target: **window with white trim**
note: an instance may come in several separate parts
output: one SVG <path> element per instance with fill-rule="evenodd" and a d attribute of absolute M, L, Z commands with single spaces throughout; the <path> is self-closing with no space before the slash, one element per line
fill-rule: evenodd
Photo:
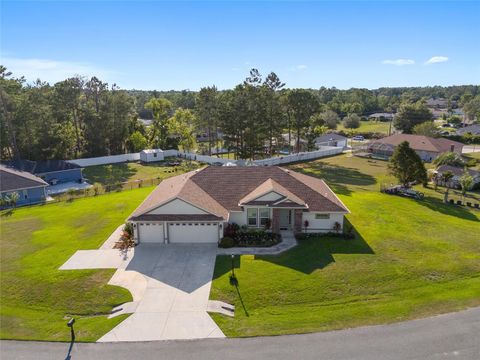
<path fill-rule="evenodd" d="M 247 211 L 247 222 L 249 226 L 257 226 L 257 209 L 255 208 L 248 208 Z"/>
<path fill-rule="evenodd" d="M 330 219 L 330 214 L 315 214 L 315 219 Z"/>
<path fill-rule="evenodd" d="M 265 226 L 270 217 L 270 209 L 266 208 L 260 208 L 259 211 L 259 218 L 260 224 L 261 226 Z"/>

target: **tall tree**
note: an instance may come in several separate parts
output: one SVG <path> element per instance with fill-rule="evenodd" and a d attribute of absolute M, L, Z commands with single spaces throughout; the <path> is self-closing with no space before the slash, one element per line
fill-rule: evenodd
<path fill-rule="evenodd" d="M 294 89 L 289 92 L 287 96 L 288 107 L 292 113 L 292 116 L 294 121 L 294 125 L 296 132 L 296 151 L 299 152 L 300 150 L 300 142 L 302 131 L 306 126 L 311 116 L 317 111 L 319 107 L 319 103 L 317 98 L 310 91 L 302 89 Z"/>
<path fill-rule="evenodd" d="M 84 150 L 84 139 L 83 135 L 84 125 L 81 112 L 82 112 L 81 105 L 84 84 L 84 80 L 80 77 L 73 77 L 57 83 L 54 85 L 53 92 L 53 111 L 57 122 L 71 122 L 74 128 L 75 134 L 75 157 L 78 157 Z"/>
<path fill-rule="evenodd" d="M 405 133 L 412 133 L 414 126 L 429 121 L 433 121 L 433 115 L 426 105 L 420 101 L 413 104 L 407 103 L 401 105 L 397 114 L 394 121 L 394 124 L 397 129 L 401 130 Z"/>
<path fill-rule="evenodd" d="M 21 157 L 17 142 L 17 130 L 14 124 L 14 119 L 17 107 L 24 95 L 23 88 L 24 78 L 13 78 L 12 73 L 8 71 L 4 66 L 0 65 L 0 127 L 1 137 L 2 157 L 19 158 Z"/>
<path fill-rule="evenodd" d="M 178 137 L 179 142 L 178 143 L 182 148 L 185 152 L 191 152 L 195 149 L 196 141 L 193 124 L 195 123 L 195 115 L 188 109 L 184 109 L 180 108 L 175 111 L 174 115 L 170 118 L 168 123 L 169 129 L 171 134 Z"/>
<path fill-rule="evenodd" d="M 205 131 L 208 136 L 208 154 L 211 155 L 213 146 L 217 146 L 218 140 L 219 108 L 218 110 L 218 92 L 215 86 L 201 88 L 197 96 L 195 107 L 198 130 Z"/>
<path fill-rule="evenodd" d="M 152 110 L 154 117 L 153 123 L 151 127 L 150 138 L 150 142 L 152 147 L 164 149 L 166 148 L 166 145 L 168 133 L 168 120 L 171 114 L 172 110 L 172 104 L 169 100 L 162 98 L 152 98 L 145 104 L 145 108 Z"/>
<path fill-rule="evenodd" d="M 412 133 L 418 135 L 422 135 L 430 137 L 439 137 L 439 130 L 437 126 L 435 125 L 433 121 L 427 121 L 420 124 L 415 125 L 412 130 Z"/>
<path fill-rule="evenodd" d="M 268 129 L 269 153 L 271 157 L 274 154 L 273 143 L 274 138 L 277 138 L 277 144 L 280 137 L 284 122 L 284 117 L 282 113 L 281 105 L 279 100 L 280 96 L 279 92 L 285 85 L 273 71 L 266 78 L 264 82 L 267 91 L 266 95 L 267 103 L 267 108 L 265 120 Z"/>
<path fill-rule="evenodd" d="M 410 147 L 408 142 L 404 141 L 398 145 L 389 160 L 388 167 L 390 174 L 396 177 L 402 185 L 408 187 L 410 183 L 416 181 L 423 184 L 427 182 L 427 173 L 424 164 L 418 154 Z"/>

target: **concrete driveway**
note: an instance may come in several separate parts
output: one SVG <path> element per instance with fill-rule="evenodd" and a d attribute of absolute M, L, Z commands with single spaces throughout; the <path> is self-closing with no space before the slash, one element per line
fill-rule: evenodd
<path fill-rule="evenodd" d="M 131 316 L 101 338 L 99 342 L 122 341 L 141 341 L 183 339 L 216 338 L 225 336 L 207 313 L 207 307 L 216 255 L 216 244 L 170 244 L 166 245 L 148 244 L 142 244 L 135 248 L 135 254 L 125 269 L 119 269 L 110 283 L 128 287 L 134 296 L 134 302 L 124 306 L 134 310 Z"/>
<path fill-rule="evenodd" d="M 181 339 L 220 338 L 226 337 L 208 314 L 209 296 L 217 249 L 216 244 L 141 244 L 123 255 L 119 250 L 109 249 L 87 250 L 78 251 L 60 268 L 64 270 L 103 268 L 118 268 L 116 272 L 108 284 L 125 287 L 132 293 L 133 301 L 119 306 L 113 316 L 125 313 L 133 314 L 97 341 L 102 342 L 143 341 Z"/>

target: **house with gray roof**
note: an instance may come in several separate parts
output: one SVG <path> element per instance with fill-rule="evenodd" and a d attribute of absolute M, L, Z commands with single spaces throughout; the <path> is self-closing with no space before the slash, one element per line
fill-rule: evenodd
<path fill-rule="evenodd" d="M 46 187 L 49 185 L 44 180 L 28 172 L 19 170 L 2 165 L 0 165 L 0 196 L 4 199 L 8 199 L 12 193 L 18 193 L 18 198 L 17 205 L 27 205 L 45 202 L 47 198 L 46 191 Z"/>
<path fill-rule="evenodd" d="M 468 126 L 458 129 L 456 132 L 457 135 L 463 135 L 469 133 L 473 135 L 480 135 L 480 126 L 479 124 L 475 124 L 473 125 Z"/>
<path fill-rule="evenodd" d="M 322 146 L 329 146 L 340 147 L 345 148 L 347 145 L 347 141 L 348 139 L 344 136 L 334 133 L 328 133 L 320 136 L 315 139 L 315 145 L 318 149 Z"/>

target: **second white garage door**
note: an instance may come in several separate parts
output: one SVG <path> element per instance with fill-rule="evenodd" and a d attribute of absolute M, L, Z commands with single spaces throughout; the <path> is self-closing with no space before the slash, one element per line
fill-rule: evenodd
<path fill-rule="evenodd" d="M 164 243 L 164 232 L 162 224 L 139 224 L 139 235 L 140 243 Z"/>
<path fill-rule="evenodd" d="M 169 237 L 169 243 L 214 243 L 218 242 L 218 224 L 214 223 L 169 223 L 168 227 Z"/>

